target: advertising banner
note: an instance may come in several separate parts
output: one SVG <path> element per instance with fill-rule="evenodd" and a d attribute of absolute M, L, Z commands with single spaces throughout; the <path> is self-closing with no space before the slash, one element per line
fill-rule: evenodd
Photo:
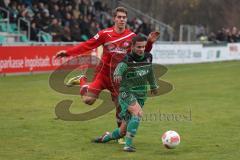
<path fill-rule="evenodd" d="M 157 44 L 156 46 L 155 44 L 151 52 L 153 55 L 153 63 L 162 64 L 173 64 L 192 63 L 197 63 L 202 61 L 202 45 L 196 44 Z"/>
<path fill-rule="evenodd" d="M 61 58 L 57 58 L 56 60 L 55 56 L 56 52 L 62 50 L 66 49 L 73 46 L 3 46 L 1 47 L 0 48 L 0 72 L 1 74 L 18 73 L 25 73 L 38 72 L 51 71 L 55 69 L 59 66 L 65 63 L 67 64 L 65 65 L 80 65 L 83 63 L 87 63 L 89 64 L 96 63 L 96 60 L 92 59 L 92 57 L 85 57 L 77 62 L 71 62 L 71 64 L 66 63 L 66 62 L 73 57 Z M 97 55 L 97 50 L 93 50 L 91 54 L 96 55 Z"/>

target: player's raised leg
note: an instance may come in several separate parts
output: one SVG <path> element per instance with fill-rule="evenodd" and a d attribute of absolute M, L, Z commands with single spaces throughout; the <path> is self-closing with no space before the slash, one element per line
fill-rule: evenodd
<path fill-rule="evenodd" d="M 123 149 L 124 151 L 129 152 L 135 152 L 136 149 L 133 146 L 133 139 L 135 136 L 137 132 L 138 127 L 140 123 L 140 120 L 143 114 L 142 108 L 141 107 L 137 100 L 132 102 L 129 106 L 128 104 L 130 103 L 126 101 L 125 102 L 120 99 L 121 105 L 123 112 L 120 114 L 126 117 L 125 118 L 127 122 L 127 127 L 125 139 L 126 143 Z M 126 115 L 130 113 L 130 116 L 128 116 Z M 126 106 L 127 107 L 127 111 L 126 111 L 123 110 L 126 110 Z M 124 112 L 125 112 L 125 115 L 124 114 Z"/>
<path fill-rule="evenodd" d="M 122 122 L 120 127 L 118 128 L 117 128 L 111 132 L 105 132 L 103 135 L 92 140 L 92 142 L 97 143 L 104 143 L 108 142 L 112 140 L 117 140 L 125 136 L 126 132 L 126 122 Z"/>
<path fill-rule="evenodd" d="M 77 86 L 81 86 L 85 84 L 86 84 L 87 80 L 87 77 L 84 75 L 80 75 L 69 79 L 66 83 L 67 88 L 68 87 Z"/>
<path fill-rule="evenodd" d="M 120 115 L 121 110 L 121 106 L 119 104 L 117 96 L 113 96 L 113 92 L 112 94 L 112 98 L 116 108 L 116 113 L 115 114 L 117 126 L 118 127 L 120 128 L 121 125 L 123 120 L 122 119 Z M 123 137 L 121 138 L 120 138 L 117 140 L 119 144 L 124 145 L 125 144 L 124 137 Z"/>

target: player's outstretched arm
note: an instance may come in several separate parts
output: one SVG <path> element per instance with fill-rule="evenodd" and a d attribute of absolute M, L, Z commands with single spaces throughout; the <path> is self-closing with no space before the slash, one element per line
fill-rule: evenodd
<path fill-rule="evenodd" d="M 103 44 L 104 44 L 105 40 L 105 33 L 104 35 L 103 31 L 99 31 L 95 36 L 88 40 L 84 42 L 82 42 L 78 45 L 71 48 L 67 50 L 66 51 L 68 55 L 74 56 L 88 53 L 90 54 L 89 50 L 90 52 L 91 50 L 96 48 Z"/>
<path fill-rule="evenodd" d="M 147 41 L 147 42 L 145 50 L 145 52 L 150 52 L 152 48 L 153 43 L 155 43 L 158 39 L 160 36 L 160 32 L 156 31 L 151 32 L 148 36 Z"/>
<path fill-rule="evenodd" d="M 158 40 L 160 36 L 160 32 L 156 31 L 154 31 L 150 33 L 147 39 L 149 42 L 154 43 Z"/>

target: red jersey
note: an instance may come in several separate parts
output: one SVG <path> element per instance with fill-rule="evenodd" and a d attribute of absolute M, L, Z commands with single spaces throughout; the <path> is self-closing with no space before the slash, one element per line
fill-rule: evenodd
<path fill-rule="evenodd" d="M 67 54 L 73 56 L 83 54 L 102 45 L 103 47 L 103 52 L 101 60 L 101 67 L 103 67 L 101 71 L 107 71 L 114 72 L 114 70 L 118 63 L 123 59 L 124 55 L 130 52 L 131 48 L 131 41 L 132 39 L 136 34 L 128 29 L 125 29 L 124 32 L 120 33 L 120 34 L 115 32 L 114 27 L 112 27 L 100 31 L 92 38 L 68 50 L 67 49 Z M 146 48 L 146 52 L 150 52 L 152 48 L 152 43 L 148 42 Z"/>

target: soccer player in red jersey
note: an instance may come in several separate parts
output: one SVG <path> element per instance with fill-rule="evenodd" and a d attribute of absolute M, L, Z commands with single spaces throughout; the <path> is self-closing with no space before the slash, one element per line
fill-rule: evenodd
<path fill-rule="evenodd" d="M 113 16 L 114 26 L 100 31 L 92 38 L 72 48 L 65 50 L 59 51 L 56 55 L 56 57 L 60 57 L 75 56 L 82 54 L 86 54 L 86 52 L 96 48 L 102 45 L 103 47 L 103 54 L 101 58 L 101 62 L 97 68 L 101 68 L 101 70 L 97 70 L 94 79 L 91 83 L 87 83 L 87 76 L 82 76 L 76 77 L 80 85 L 80 94 L 82 95 L 82 99 L 84 103 L 91 105 L 95 102 L 99 94 L 102 90 L 107 89 L 111 92 L 112 99 L 116 107 L 117 112 L 116 116 L 119 127 L 121 123 L 121 119 L 118 116 L 119 111 L 119 107 L 117 98 L 118 94 L 118 84 L 115 84 L 113 80 L 113 73 L 117 65 L 131 49 L 131 40 L 136 34 L 126 28 L 127 18 L 127 10 L 123 7 L 118 7 L 113 11 Z M 148 37 L 148 39 L 145 51 L 149 53 L 152 48 L 152 44 L 158 39 L 160 32 L 151 32 Z"/>

